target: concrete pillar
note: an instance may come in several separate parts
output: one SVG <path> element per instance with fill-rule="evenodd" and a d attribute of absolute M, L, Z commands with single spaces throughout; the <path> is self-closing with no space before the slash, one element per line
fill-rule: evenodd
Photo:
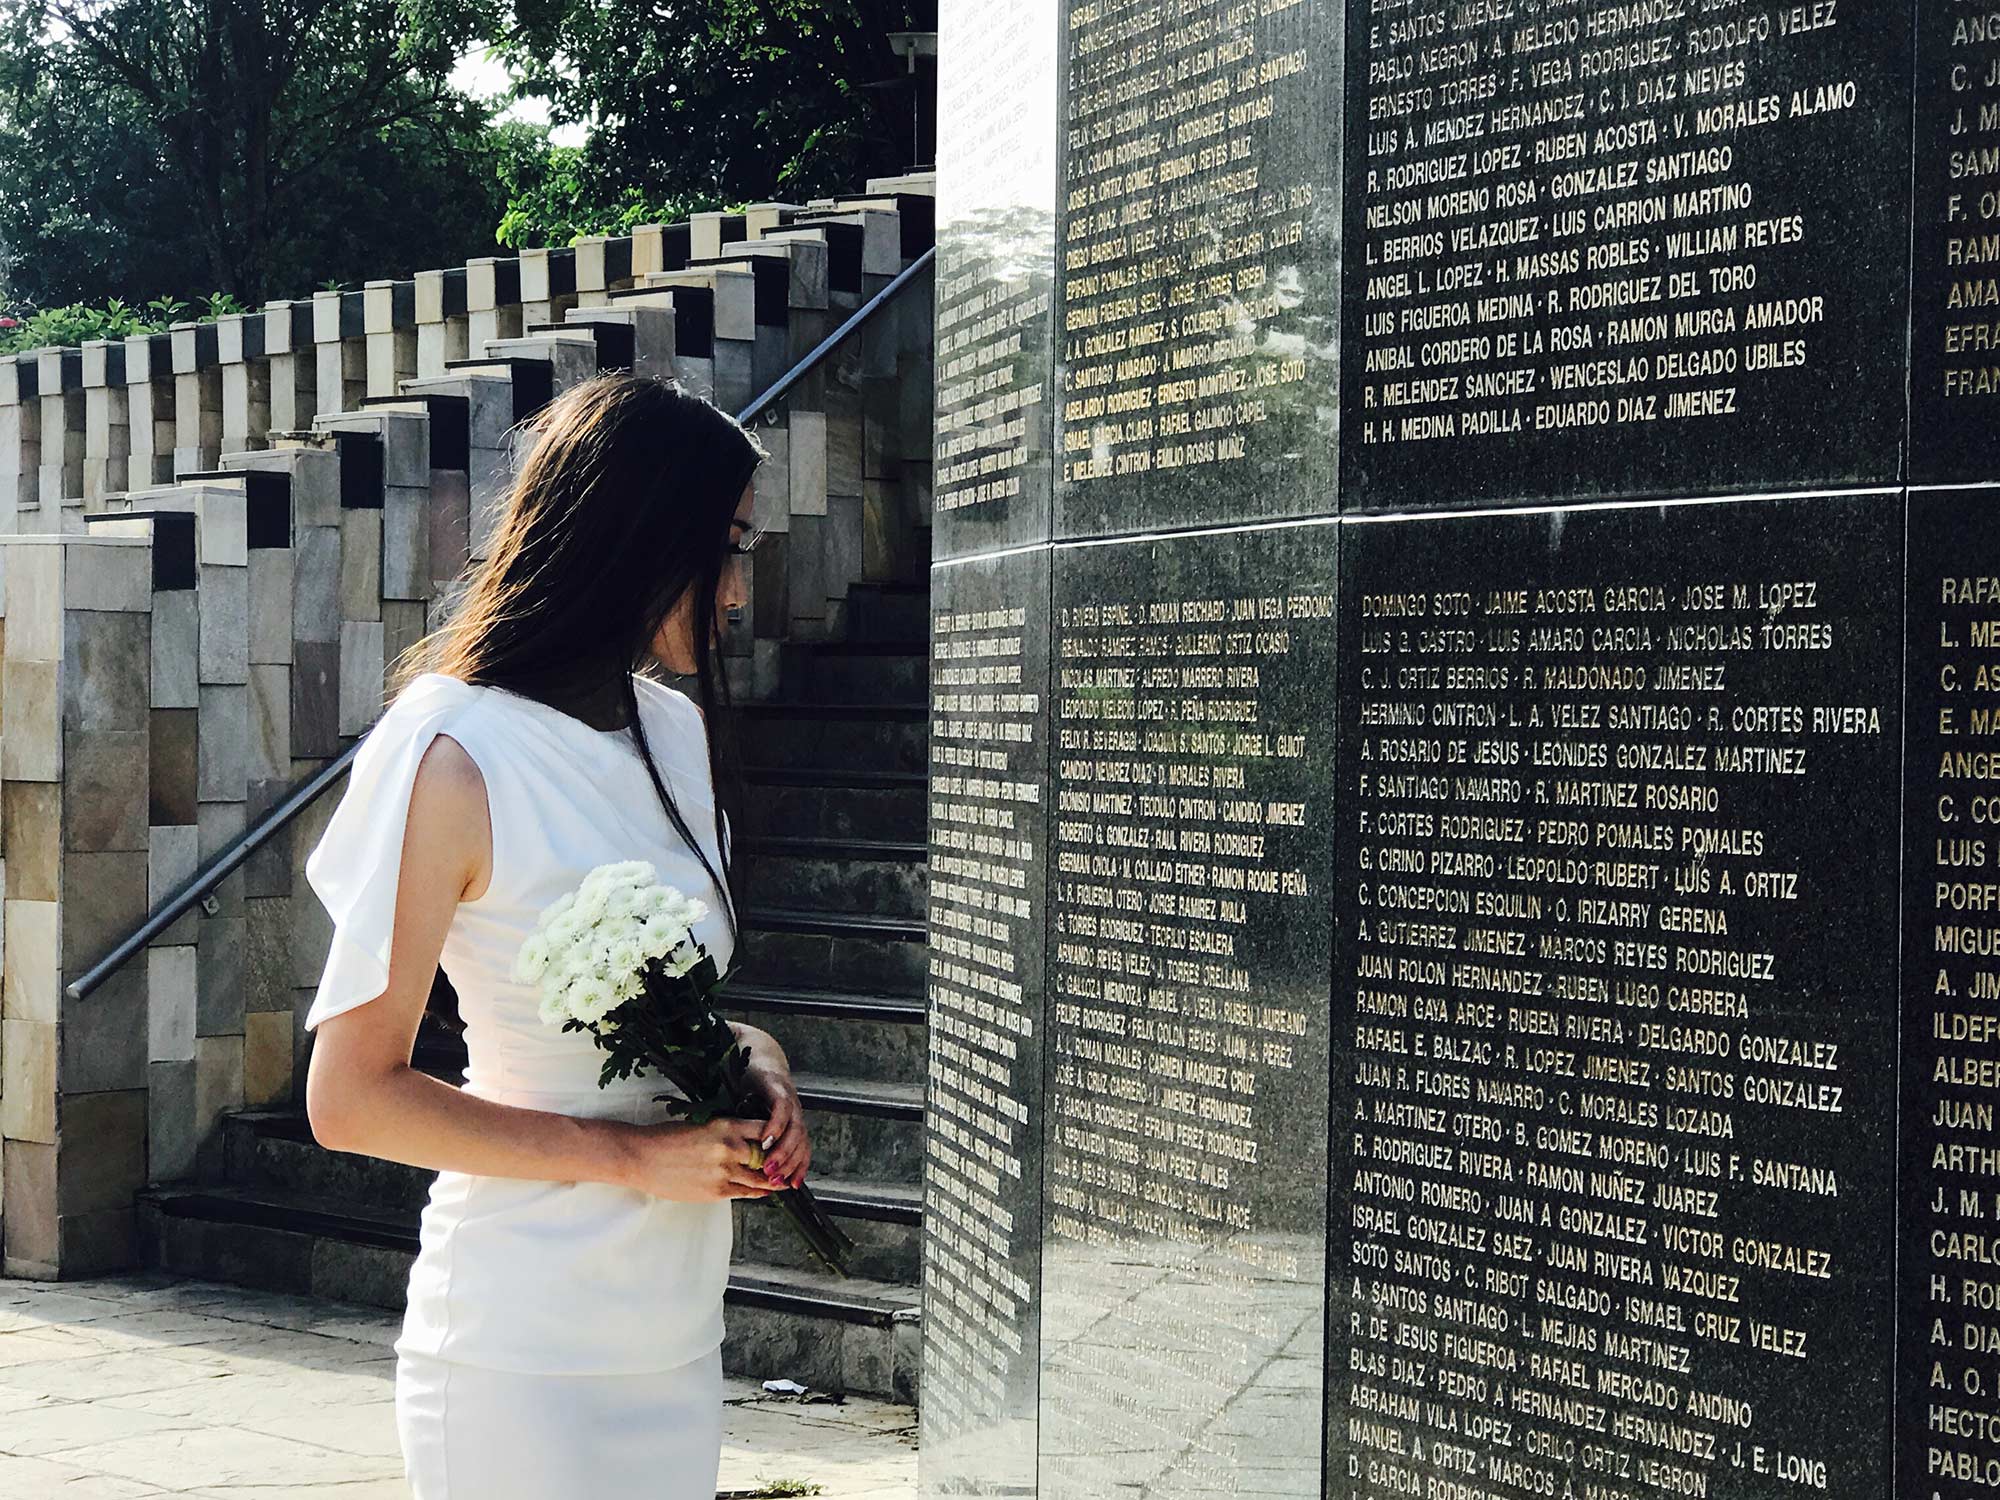
<path fill-rule="evenodd" d="M 40 455 L 40 404 L 37 394 L 37 360 L 33 353 L 0 357 L 0 535 L 21 531 L 21 512 L 38 506 Z"/>
<path fill-rule="evenodd" d="M 518 260 L 484 257 L 467 262 L 467 302 L 470 357 L 479 358 L 485 353 L 484 344 L 490 340 L 519 336 L 523 330 L 521 303 L 521 266 Z"/>
<path fill-rule="evenodd" d="M 269 371 L 270 433 L 307 431 L 318 411 L 318 360 L 313 338 L 313 303 L 306 301 L 272 301 L 264 309 L 264 341 Z"/>
<path fill-rule="evenodd" d="M 39 486 L 41 517 L 38 529 L 51 532 L 65 530 L 64 502 L 73 502 L 80 508 L 83 492 L 83 464 L 85 440 L 81 350 L 77 349 L 44 349 L 37 353 L 37 384 L 41 410 L 41 454 Z"/>
<path fill-rule="evenodd" d="M 45 1279 L 107 1272 L 135 1264 L 134 1197 L 147 1178 L 148 965 L 131 963 L 85 1000 L 71 1002 L 62 992 L 147 914 L 149 844 L 152 548 L 138 539 L 71 534 L 9 537 L 0 542 L 0 585 L 6 624 L 0 664 L 0 713 L 8 727 L 0 743 L 0 826 L 4 826 L 4 920 L 0 928 L 0 1273 Z"/>
<path fill-rule="evenodd" d="M 138 490 L 172 482 L 176 427 L 171 335 L 160 333 L 128 336 L 125 341 L 125 373 L 127 385 L 129 442 L 128 488 Z"/>
<path fill-rule="evenodd" d="M 400 394 L 400 380 L 414 377 L 418 373 L 415 291 L 414 282 L 384 280 L 367 282 L 363 292 L 368 397 L 382 397 Z"/>
<path fill-rule="evenodd" d="M 415 279 L 415 312 L 417 328 L 417 372 L 420 377 L 443 377 L 448 361 L 468 358 L 467 271 L 462 267 L 444 269 L 418 272 Z"/>
<path fill-rule="evenodd" d="M 174 475 L 212 470 L 220 463 L 222 427 L 222 383 L 219 356 L 218 331 L 215 324 L 186 322 L 171 327 L 171 356 L 174 381 L 175 434 L 173 451 Z"/>
<path fill-rule="evenodd" d="M 567 310 L 577 304 L 575 274 L 575 252 L 567 247 L 523 250 L 519 260 L 523 328 L 562 323 Z"/>
<path fill-rule="evenodd" d="M 633 284 L 633 240 L 629 237 L 590 236 L 580 240 L 573 246 L 576 307 L 603 307 L 609 304 L 611 291 L 625 289 Z"/>
<path fill-rule="evenodd" d="M 367 361 L 364 292 L 316 292 L 313 299 L 313 335 L 317 358 L 318 411 L 322 413 L 357 410 L 367 392 Z"/>
<path fill-rule="evenodd" d="M 130 442 L 128 385 L 125 376 L 125 347 L 123 341 L 98 340 L 85 343 L 81 351 L 85 407 L 85 445 L 82 495 L 86 514 L 102 511 L 106 496 L 128 489 Z"/>
<path fill-rule="evenodd" d="M 217 324 L 222 380 L 222 452 L 237 452 L 267 447 L 271 428 L 271 375 L 266 350 L 266 317 L 262 312 L 224 317 Z"/>

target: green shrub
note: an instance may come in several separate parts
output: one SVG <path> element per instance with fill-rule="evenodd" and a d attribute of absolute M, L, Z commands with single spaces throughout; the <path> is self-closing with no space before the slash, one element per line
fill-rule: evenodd
<path fill-rule="evenodd" d="M 0 356 L 47 347 L 76 347 L 89 340 L 120 339 L 132 334 L 164 332 L 174 323 L 190 321 L 207 322 L 249 311 L 228 293 L 213 293 L 201 307 L 163 296 L 136 308 L 115 297 L 98 307 L 80 303 L 34 311 L 23 316 L 0 314 Z"/>

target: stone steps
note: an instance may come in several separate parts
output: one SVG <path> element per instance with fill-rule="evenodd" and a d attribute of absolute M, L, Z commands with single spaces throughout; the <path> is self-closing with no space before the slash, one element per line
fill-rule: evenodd
<path fill-rule="evenodd" d="M 817 767 L 837 767 L 856 771 L 924 773 L 928 754 L 928 709 L 918 705 L 894 705 L 772 702 L 739 707 L 738 746 L 754 778 L 768 771 L 797 771 Z"/>
<path fill-rule="evenodd" d="M 924 1092 L 923 1082 L 883 1081 L 794 1069 L 793 1075 L 805 1110 L 813 1148 L 813 1173 L 919 1187 L 922 1180 L 922 1128 Z"/>
<path fill-rule="evenodd" d="M 930 625 L 929 590 L 925 584 L 862 583 L 850 590 L 848 598 L 848 639 L 855 644 L 896 645 L 922 653 L 928 650 Z"/>
<path fill-rule="evenodd" d="M 744 775 L 755 796 L 746 811 L 746 834 L 753 837 L 780 835 L 848 840 L 866 838 L 908 842 L 923 840 L 927 834 L 927 779 L 923 772 L 752 767 Z"/>
<path fill-rule="evenodd" d="M 906 704 L 928 701 L 928 663 L 925 651 L 903 642 L 796 645 L 785 654 L 783 696 L 792 701 L 812 702 Z"/>
<path fill-rule="evenodd" d="M 918 919 L 793 909 L 757 908 L 746 910 L 738 961 L 744 980 L 768 984 L 914 995 L 922 993 L 926 969 L 926 934 L 923 922 Z"/>
<path fill-rule="evenodd" d="M 176 1274 L 396 1310 L 404 1305 L 409 1267 L 417 1249 L 418 1217 L 330 1197 L 228 1186 L 151 1188 L 139 1197 L 138 1237 L 148 1263 Z M 913 1284 L 858 1275 L 845 1278 L 795 1265 L 761 1262 L 738 1255 L 725 1296 L 724 1366 L 727 1372 L 752 1378 L 794 1378 L 815 1386 L 907 1401 L 915 1399 L 918 1292 Z M 909 1196 L 876 1187 L 859 1196 L 878 1214 L 902 1213 Z M 774 1222 L 758 1228 L 759 1242 L 795 1235 L 788 1224 Z M 760 1206 L 742 1204 L 738 1216 Z"/>
<path fill-rule="evenodd" d="M 893 1081 L 923 1078 L 927 1064 L 927 1018 L 923 999 L 732 982 L 718 998 L 717 1014 L 760 1027 L 777 1035 L 793 1068 L 814 1073 Z"/>
<path fill-rule="evenodd" d="M 770 836 L 744 840 L 747 891 L 753 904 L 922 919 L 925 913 L 926 845 L 913 841 L 865 840 Z"/>

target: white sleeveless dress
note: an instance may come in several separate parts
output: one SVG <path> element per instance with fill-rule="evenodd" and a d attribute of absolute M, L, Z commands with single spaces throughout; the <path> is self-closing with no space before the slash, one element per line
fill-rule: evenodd
<path fill-rule="evenodd" d="M 731 1204 L 670 1202 L 610 1184 L 526 1180 L 441 1171 L 426 1206 L 399 1339 L 395 1410 L 415 1500 L 548 1500 L 556 1495 L 711 1500 L 720 1454 L 723 1297 L 732 1245 Z M 596 1086 L 602 1055 L 588 1035 L 543 1024 L 535 990 L 511 980 L 514 957 L 542 911 L 603 862 L 650 860 L 661 882 L 704 900 L 712 910 L 695 933 L 724 969 L 732 948 L 714 885 L 670 824 L 627 730 L 600 731 L 535 699 L 426 672 L 401 691 L 357 753 L 342 800 L 305 864 L 305 876 L 334 919 L 334 939 L 306 1027 L 376 998 L 385 990 L 404 828 L 417 765 L 436 734 L 449 734 L 477 764 L 486 785 L 494 853 L 488 890 L 456 907 L 439 962 L 458 993 L 468 1059 L 465 1091 L 505 1103 L 577 1116 L 651 1122 L 671 1117 L 651 1096 L 672 1090 L 653 1076 Z M 704 724 L 691 700 L 641 675 L 633 678 L 655 763 L 711 862 L 719 868 Z"/>

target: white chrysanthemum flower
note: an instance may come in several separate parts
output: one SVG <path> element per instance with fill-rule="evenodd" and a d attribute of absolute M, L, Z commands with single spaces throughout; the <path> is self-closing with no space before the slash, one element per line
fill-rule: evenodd
<path fill-rule="evenodd" d="M 532 984 L 538 982 L 550 967 L 551 957 L 545 935 L 539 932 L 530 935 L 523 943 L 516 958 L 513 975 L 517 982 Z"/>
<path fill-rule="evenodd" d="M 669 899 L 662 913 L 690 930 L 709 914 L 709 908 L 701 901 L 676 891 L 668 891 Z"/>
<path fill-rule="evenodd" d="M 688 938 L 688 928 L 664 916 L 649 917 L 639 928 L 638 941 L 647 958 L 663 958 Z"/>
<path fill-rule="evenodd" d="M 601 866 L 591 873 L 610 887 L 639 888 L 655 885 L 657 881 L 656 869 L 650 862 L 634 860 Z"/>
<path fill-rule="evenodd" d="M 679 890 L 659 883 L 652 863 L 635 860 L 601 865 L 590 871 L 577 889 L 558 898 L 541 913 L 536 930 L 523 943 L 513 966 L 516 981 L 535 984 L 542 994 L 537 1013 L 546 1024 L 559 1025 L 570 1019 L 601 1026 L 615 1007 L 643 993 L 649 963 L 657 958 L 667 973 L 680 978 L 693 970 L 704 958 L 692 928 L 709 914 L 709 907 Z"/>
<path fill-rule="evenodd" d="M 575 988 L 570 1002 L 572 1013 L 588 1023 L 596 1023 L 621 1001 L 614 986 L 606 979 L 594 977 Z"/>

